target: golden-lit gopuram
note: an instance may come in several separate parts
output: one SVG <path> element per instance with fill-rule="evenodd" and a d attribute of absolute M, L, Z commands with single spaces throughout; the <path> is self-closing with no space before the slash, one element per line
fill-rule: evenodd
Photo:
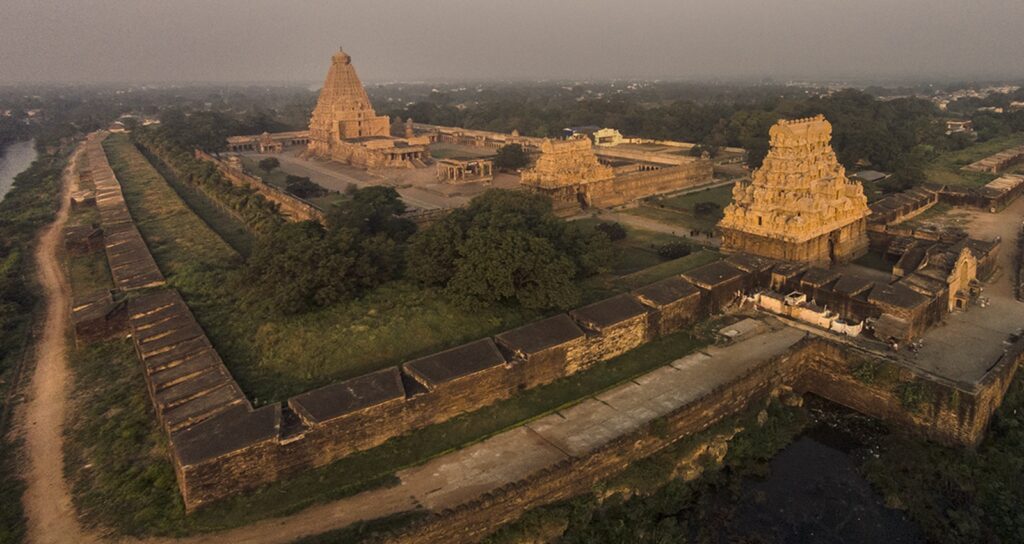
<path fill-rule="evenodd" d="M 421 161 L 426 155 L 427 138 L 395 138 L 390 135 L 390 121 L 388 117 L 377 115 L 362 84 L 355 71 L 349 55 L 340 50 L 334 55 L 310 122 L 308 150 L 314 156 L 369 168 L 424 166 Z"/>
<path fill-rule="evenodd" d="M 870 212 L 861 184 L 848 179 L 830 144 L 832 126 L 821 114 L 812 118 L 781 120 L 770 129 L 770 149 L 761 167 L 754 172 L 750 182 L 736 184 L 733 191 L 733 202 L 727 206 L 719 226 L 722 232 L 722 250 L 729 252 L 743 252 L 771 258 L 812 263 L 826 266 L 855 259 L 867 251 L 866 219 Z"/>

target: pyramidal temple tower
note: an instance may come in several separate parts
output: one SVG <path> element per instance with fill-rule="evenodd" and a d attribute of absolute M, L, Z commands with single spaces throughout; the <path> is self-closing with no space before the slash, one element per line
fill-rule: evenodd
<path fill-rule="evenodd" d="M 387 137 L 390 131 L 390 123 L 387 116 L 377 116 L 367 94 L 351 63 L 351 57 L 339 49 L 334 55 L 310 122 L 310 136 L 309 149 L 313 154 L 330 159 L 332 150 L 339 141 L 373 137 Z"/>
<path fill-rule="evenodd" d="M 425 136 L 415 136 L 410 125 L 405 138 L 393 138 L 390 134 L 391 125 L 388 117 L 377 115 L 362 84 L 355 71 L 349 55 L 339 49 L 332 57 L 331 64 L 310 121 L 308 151 L 312 156 L 365 168 L 407 168 L 422 167 L 429 138 Z"/>
<path fill-rule="evenodd" d="M 825 266 L 853 260 L 867 251 L 866 218 L 870 212 L 860 183 L 849 180 L 830 145 L 832 125 L 821 115 L 810 118 L 778 121 L 770 130 L 770 149 L 761 167 L 754 172 L 750 182 L 735 184 L 733 191 L 733 202 L 727 206 L 719 226 L 722 233 L 722 249 L 727 252 L 744 252 L 771 258 L 812 263 Z"/>

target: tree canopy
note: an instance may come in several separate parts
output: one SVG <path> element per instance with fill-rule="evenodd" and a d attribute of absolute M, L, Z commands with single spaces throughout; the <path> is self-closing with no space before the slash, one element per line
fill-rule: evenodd
<path fill-rule="evenodd" d="M 511 170 L 516 170 L 524 167 L 529 164 L 529 158 L 522 145 L 515 143 L 503 145 L 500 149 L 499 147 L 494 163 L 496 167 Z"/>
<path fill-rule="evenodd" d="M 531 309 L 569 308 L 579 302 L 581 293 L 577 281 L 598 272 L 611 250 L 608 235 L 595 229 L 583 229 L 554 216 L 548 197 L 523 192 L 492 189 L 473 200 L 467 208 L 457 210 L 435 225 L 412 236 L 408 252 L 408 277 L 425 284 L 443 287 L 455 299 L 466 304 L 512 303 Z"/>
<path fill-rule="evenodd" d="M 260 238 L 237 280 L 246 302 L 254 308 L 275 313 L 297 314 L 353 298 L 371 288 L 401 276 L 404 262 L 403 243 L 416 228 L 412 223 L 394 216 L 404 209 L 391 188 L 374 187 L 352 191 L 347 201 L 337 206 L 329 215 L 327 228 L 313 221 L 285 224 Z"/>

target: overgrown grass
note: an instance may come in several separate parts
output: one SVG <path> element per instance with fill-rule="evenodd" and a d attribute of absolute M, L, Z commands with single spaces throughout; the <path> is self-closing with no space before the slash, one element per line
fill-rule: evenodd
<path fill-rule="evenodd" d="M 15 392 L 13 387 L 19 383 L 29 347 L 32 321 L 38 313 L 39 287 L 32 281 L 34 265 L 32 254 L 36 234 L 41 227 L 52 220 L 58 204 L 60 174 L 65 162 L 65 156 L 42 155 L 27 170 L 16 176 L 12 189 L 0 202 L 0 544 L 20 542 L 25 535 L 25 520 L 21 501 L 24 485 L 19 476 L 19 468 L 16 456 L 18 445 L 7 440 L 10 426 Z"/>
<path fill-rule="evenodd" d="M 937 183 L 975 187 L 983 185 L 997 177 L 990 174 L 961 171 L 962 167 L 1013 146 L 1024 144 L 1024 134 L 1010 134 L 981 143 L 977 143 L 961 150 L 943 152 L 925 168 L 925 174 L 928 181 Z"/>
<path fill-rule="evenodd" d="M 162 177 L 167 181 L 187 205 L 195 213 L 214 231 L 236 251 L 243 256 L 249 256 L 255 240 L 254 236 L 241 219 L 213 200 L 197 187 L 184 182 L 177 177 L 172 170 L 157 157 L 149 152 L 144 148 L 140 148 L 141 152 Z"/>
<path fill-rule="evenodd" d="M 888 505 L 905 510 L 911 519 L 920 525 L 929 541 L 939 543 L 1024 542 L 1024 511 L 1019 507 L 1024 501 L 1024 396 L 1024 375 L 1018 372 L 982 443 L 976 450 L 946 447 L 899 434 L 887 435 L 880 445 L 878 455 L 868 458 L 863 467 L 868 479 L 885 497 Z"/>
<path fill-rule="evenodd" d="M 88 526 L 108 526 L 126 534 L 139 535 L 147 530 L 156 533 L 173 531 L 173 517 L 167 514 L 184 511 L 173 470 L 168 460 L 166 440 L 158 426 L 146 390 L 142 369 L 129 339 L 120 339 L 93 344 L 72 352 L 70 357 L 74 383 L 65 430 L 65 472 L 80 519 Z"/>

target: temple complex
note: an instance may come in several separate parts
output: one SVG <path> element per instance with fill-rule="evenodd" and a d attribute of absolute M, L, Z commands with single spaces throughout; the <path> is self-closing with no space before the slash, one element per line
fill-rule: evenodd
<path fill-rule="evenodd" d="M 534 166 L 520 174 L 523 188 L 550 196 L 556 211 L 567 215 L 592 207 L 606 208 L 625 205 L 633 201 L 651 196 L 700 186 L 711 182 L 713 174 L 711 162 L 707 159 L 676 155 L 667 159 L 655 153 L 639 152 L 639 157 L 618 157 L 605 154 L 606 147 L 596 154 L 591 140 L 584 136 L 575 136 L 565 140 L 545 140 L 539 144 L 540 154 Z"/>
<path fill-rule="evenodd" d="M 310 121 L 308 150 L 313 156 L 368 168 L 378 168 L 391 167 L 404 168 L 425 166 L 427 138 L 423 137 L 398 138 L 391 136 L 391 124 L 388 117 L 377 115 L 362 84 L 357 76 L 349 55 L 340 50 L 335 53 Z"/>
<path fill-rule="evenodd" d="M 851 261 L 867 252 L 866 218 L 870 213 L 862 185 L 847 178 L 830 145 L 831 125 L 821 114 L 812 118 L 781 120 L 770 129 L 770 149 L 761 167 L 755 171 L 750 182 L 735 184 L 733 191 L 733 201 L 725 210 L 719 226 L 722 232 L 722 250 L 729 252 L 744 252 L 765 257 L 825 265 Z"/>

